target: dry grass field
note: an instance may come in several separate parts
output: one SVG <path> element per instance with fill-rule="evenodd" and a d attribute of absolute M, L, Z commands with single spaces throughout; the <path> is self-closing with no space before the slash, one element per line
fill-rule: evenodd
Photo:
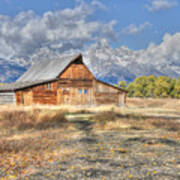
<path fill-rule="evenodd" d="M 52 106 L 38 106 L 28 107 L 0 106 L 0 180 L 18 179 L 27 180 L 61 179 L 86 180 L 94 179 L 107 180 L 131 179 L 160 180 L 173 180 L 180 179 L 180 100 L 172 99 L 142 99 L 135 98 L 131 99 L 127 99 L 127 107 L 104 106 L 98 107 L 77 108 L 69 106 L 58 107 Z"/>

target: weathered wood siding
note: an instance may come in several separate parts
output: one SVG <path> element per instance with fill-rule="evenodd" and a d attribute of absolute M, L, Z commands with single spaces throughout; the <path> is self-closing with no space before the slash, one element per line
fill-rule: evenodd
<path fill-rule="evenodd" d="M 16 94 L 16 100 L 18 105 L 24 105 L 41 104 L 45 104 L 56 105 L 57 103 L 57 82 L 49 82 L 51 83 L 47 83 L 35 86 L 34 87 L 23 90 L 17 91 Z M 47 86 L 50 85 L 50 87 Z"/>
<path fill-rule="evenodd" d="M 1 105 L 6 104 L 16 104 L 15 93 L 13 92 L 1 92 L 0 95 L 0 103 Z"/>
<path fill-rule="evenodd" d="M 101 82 L 94 80 L 94 103 L 95 105 L 112 104 L 120 106 L 118 105 L 124 105 L 125 102 L 124 99 L 126 93 L 124 92 L 122 92 L 116 88 L 113 87 Z"/>
<path fill-rule="evenodd" d="M 119 93 L 119 104 L 117 105 L 121 106 L 124 106 L 126 103 L 126 94 L 127 96 L 126 92 L 123 92 Z"/>
<path fill-rule="evenodd" d="M 33 93 L 31 88 L 28 88 L 28 89 L 17 91 L 16 92 L 16 101 L 17 105 L 32 105 L 33 103 Z"/>
<path fill-rule="evenodd" d="M 33 90 L 33 103 L 36 104 L 43 104 L 56 105 L 57 103 L 57 82 L 52 82 L 48 83 L 44 84 L 34 87 L 33 86 L 32 92 Z M 50 88 L 48 88 L 48 84 L 50 85 Z"/>
<path fill-rule="evenodd" d="M 59 88 L 58 90 L 58 94 L 57 98 L 58 100 L 57 101 L 60 106 L 60 104 L 67 105 L 74 105 L 78 106 L 83 105 L 92 105 L 93 103 L 93 88 L 88 88 L 84 87 L 79 88 L 75 87 L 71 87 L 67 88 Z"/>
<path fill-rule="evenodd" d="M 23 99 L 22 95 L 23 97 L 23 91 L 17 91 L 15 92 L 16 98 L 16 104 L 19 105 L 24 104 Z"/>
<path fill-rule="evenodd" d="M 93 79 L 93 75 L 92 74 L 87 68 L 85 65 L 79 62 L 80 63 L 74 63 L 69 66 L 59 77 L 61 79 Z"/>

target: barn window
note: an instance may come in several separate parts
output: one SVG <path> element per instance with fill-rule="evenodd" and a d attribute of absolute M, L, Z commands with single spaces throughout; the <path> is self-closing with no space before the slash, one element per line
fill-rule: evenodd
<path fill-rule="evenodd" d="M 47 83 L 46 88 L 46 89 L 51 90 L 51 83 Z"/>
<path fill-rule="evenodd" d="M 82 89 L 80 89 L 78 90 L 79 94 L 82 94 Z"/>
<path fill-rule="evenodd" d="M 63 90 L 63 94 L 69 94 L 70 93 L 70 89 L 68 88 L 64 88 Z"/>
<path fill-rule="evenodd" d="M 84 94 L 88 94 L 88 89 L 84 89 Z"/>

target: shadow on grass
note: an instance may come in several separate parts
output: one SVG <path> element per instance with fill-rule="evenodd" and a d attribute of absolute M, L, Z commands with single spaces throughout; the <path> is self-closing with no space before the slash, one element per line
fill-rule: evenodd
<path fill-rule="evenodd" d="M 97 177 L 104 175 L 102 176 L 107 176 L 111 174 L 111 171 L 107 170 L 98 169 L 92 168 L 89 169 L 85 171 L 85 176 L 91 178 L 99 178 Z"/>
<path fill-rule="evenodd" d="M 71 123 L 73 123 L 76 129 L 82 132 L 86 135 L 86 138 L 84 138 L 80 141 L 84 142 L 86 141 L 87 143 L 91 143 L 93 142 L 92 138 L 89 137 L 92 135 L 93 135 L 92 129 L 93 131 L 93 124 L 95 123 L 89 120 L 75 120 Z"/>
<path fill-rule="evenodd" d="M 84 120 L 79 120 L 77 116 L 77 119 L 70 123 L 74 124 L 75 128 L 79 131 L 80 131 L 85 135 L 79 139 L 79 142 L 83 144 L 83 148 L 87 149 L 84 151 L 88 152 L 89 150 L 89 146 L 93 144 L 97 144 L 99 142 L 97 137 L 94 133 L 93 130 L 93 126 L 95 122 L 93 122 L 90 120 L 85 118 Z"/>
<path fill-rule="evenodd" d="M 136 137 L 134 138 L 129 138 L 124 142 L 128 143 L 132 143 L 139 142 L 144 144 L 155 145 L 153 144 L 157 144 L 161 143 L 159 144 L 164 144 L 170 146 L 180 146 L 180 143 L 176 141 L 168 139 L 156 138 L 158 139 L 152 138 L 146 138 L 140 137 Z"/>

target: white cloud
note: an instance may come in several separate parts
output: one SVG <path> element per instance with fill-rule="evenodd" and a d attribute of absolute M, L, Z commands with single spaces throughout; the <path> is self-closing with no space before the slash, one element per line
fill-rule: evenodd
<path fill-rule="evenodd" d="M 151 63 L 158 64 L 160 65 L 161 63 L 163 64 L 167 64 L 176 65 L 180 66 L 180 33 L 177 33 L 172 35 L 167 33 L 167 34 L 164 35 L 162 43 L 160 45 L 156 45 L 152 44 L 146 49 L 144 53 L 146 57 L 146 61 L 148 62 L 151 61 Z"/>
<path fill-rule="evenodd" d="M 102 9 L 106 9 L 106 6 L 100 2 L 96 0 L 94 0 L 90 3 L 93 5 Z"/>
<path fill-rule="evenodd" d="M 146 29 L 146 28 L 151 26 L 153 25 L 148 22 L 143 23 L 145 24 L 141 24 L 138 26 L 134 24 L 131 24 L 123 29 L 122 32 L 122 33 L 127 34 L 134 35 L 139 33 Z"/>
<path fill-rule="evenodd" d="M 150 0 L 150 3 L 147 5 L 146 6 L 147 9 L 151 12 L 162 10 L 168 9 L 174 7 L 178 5 L 178 2 L 174 0 Z"/>
<path fill-rule="evenodd" d="M 41 17 L 32 11 L 22 12 L 13 18 L 11 17 L 0 15 L 0 41 L 1 57 L 8 59 L 12 59 L 16 61 L 26 62 L 29 63 L 34 56 L 45 49 L 53 52 L 64 53 L 68 51 L 83 49 L 85 47 L 90 43 L 94 42 L 98 39 L 103 37 L 104 38 L 111 39 L 115 38 L 114 25 L 115 27 L 116 22 L 114 21 L 107 23 L 103 23 L 96 21 L 89 21 L 88 17 L 95 12 L 95 5 L 102 5 L 98 1 L 94 1 L 89 4 L 82 2 L 78 3 L 78 4 L 75 8 L 71 9 L 68 8 L 60 11 L 52 12 L 51 11 L 44 13 Z M 24 59 L 26 61 L 21 61 Z"/>

